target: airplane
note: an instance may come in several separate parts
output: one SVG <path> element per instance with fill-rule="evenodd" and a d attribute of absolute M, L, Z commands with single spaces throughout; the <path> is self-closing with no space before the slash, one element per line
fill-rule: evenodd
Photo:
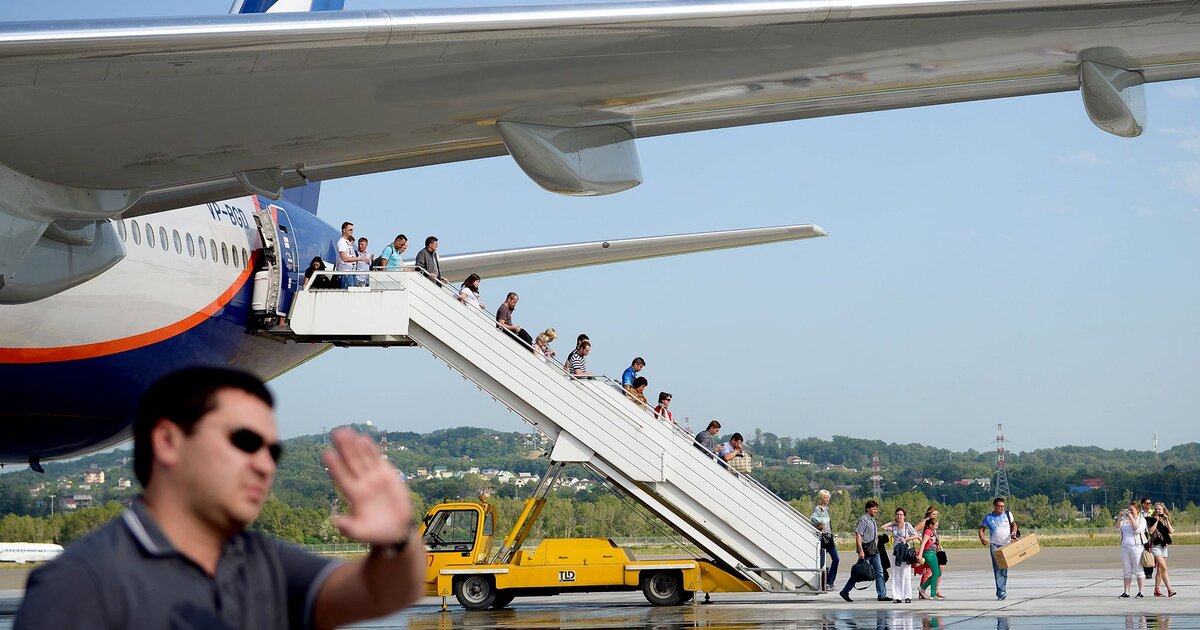
<path fill-rule="evenodd" d="M 831 1 L 691 1 L 465 9 L 275 12 L 297 3 L 236 2 L 232 15 L 0 25 L 0 267 L 0 381 L 16 392 L 0 412 L 0 460 L 31 462 L 85 452 L 123 439 L 135 393 L 155 376 L 191 363 L 235 365 L 269 378 L 311 358 L 321 347 L 263 341 L 247 333 L 250 273 L 259 267 L 260 222 L 283 241 L 284 268 L 327 251 L 337 231 L 313 214 L 320 181 L 348 176 L 510 154 L 531 181 L 552 192 L 580 196 L 618 193 L 642 182 L 637 138 L 773 121 L 1079 89 L 1086 114 L 1102 131 L 1134 137 L 1146 127 L 1142 83 L 1200 76 L 1200 9 L 1181 1 L 883 0 L 866 5 Z"/>
<path fill-rule="evenodd" d="M 24 564 L 28 562 L 47 562 L 56 558 L 63 553 L 64 549 L 61 545 L 45 543 L 0 543 L 0 562 L 13 562 L 19 564 Z"/>

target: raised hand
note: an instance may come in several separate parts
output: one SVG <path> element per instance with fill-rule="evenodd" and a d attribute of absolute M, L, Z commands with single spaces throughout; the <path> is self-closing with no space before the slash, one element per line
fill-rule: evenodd
<path fill-rule="evenodd" d="M 323 458 L 333 482 L 346 498 L 349 514 L 334 516 L 334 523 L 344 535 L 356 541 L 373 544 L 393 544 L 406 538 L 411 530 L 413 513 L 411 494 L 395 467 L 382 458 L 374 443 L 367 437 L 349 429 L 336 429 L 332 435 L 334 449 L 324 453 Z"/>

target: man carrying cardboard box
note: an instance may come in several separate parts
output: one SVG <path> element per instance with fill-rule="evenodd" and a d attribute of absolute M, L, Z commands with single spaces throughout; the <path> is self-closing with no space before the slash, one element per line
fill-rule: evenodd
<path fill-rule="evenodd" d="M 991 561 L 993 567 L 997 599 L 1003 601 L 1006 597 L 1006 586 L 1008 569 L 999 567 L 995 552 L 1019 537 L 1018 527 L 1010 512 L 1006 511 L 1006 500 L 1002 497 L 998 497 L 993 500 L 993 510 L 984 517 L 978 532 L 981 544 L 989 547 Z M 990 538 L 984 538 L 985 531 L 990 533 Z"/>

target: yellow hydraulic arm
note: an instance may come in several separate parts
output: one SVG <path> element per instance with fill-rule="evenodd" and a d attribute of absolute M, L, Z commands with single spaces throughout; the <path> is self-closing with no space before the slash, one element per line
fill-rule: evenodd
<path fill-rule="evenodd" d="M 533 494 L 525 503 L 523 509 L 506 538 L 501 548 L 489 564 L 507 564 L 511 562 L 516 552 L 520 549 L 537 520 L 546 502 L 547 498 L 565 467 L 566 463 L 551 462 L 546 472 L 538 484 Z"/>

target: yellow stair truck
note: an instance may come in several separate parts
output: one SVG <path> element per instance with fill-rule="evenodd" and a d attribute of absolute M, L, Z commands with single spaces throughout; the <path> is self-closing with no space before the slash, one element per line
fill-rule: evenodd
<path fill-rule="evenodd" d="M 640 590 L 652 605 L 674 605 L 690 601 L 697 592 L 761 592 L 759 585 L 736 576 L 705 559 L 637 560 L 609 539 L 593 538 L 545 539 L 533 550 L 520 549 L 546 503 L 547 496 L 566 464 L 553 462 L 497 551 L 492 551 L 495 528 L 495 508 L 485 502 L 446 502 L 433 506 L 423 518 L 422 538 L 427 550 L 426 595 L 447 598 L 452 594 L 468 610 L 503 608 L 519 596 L 541 596 L 572 592 Z"/>

